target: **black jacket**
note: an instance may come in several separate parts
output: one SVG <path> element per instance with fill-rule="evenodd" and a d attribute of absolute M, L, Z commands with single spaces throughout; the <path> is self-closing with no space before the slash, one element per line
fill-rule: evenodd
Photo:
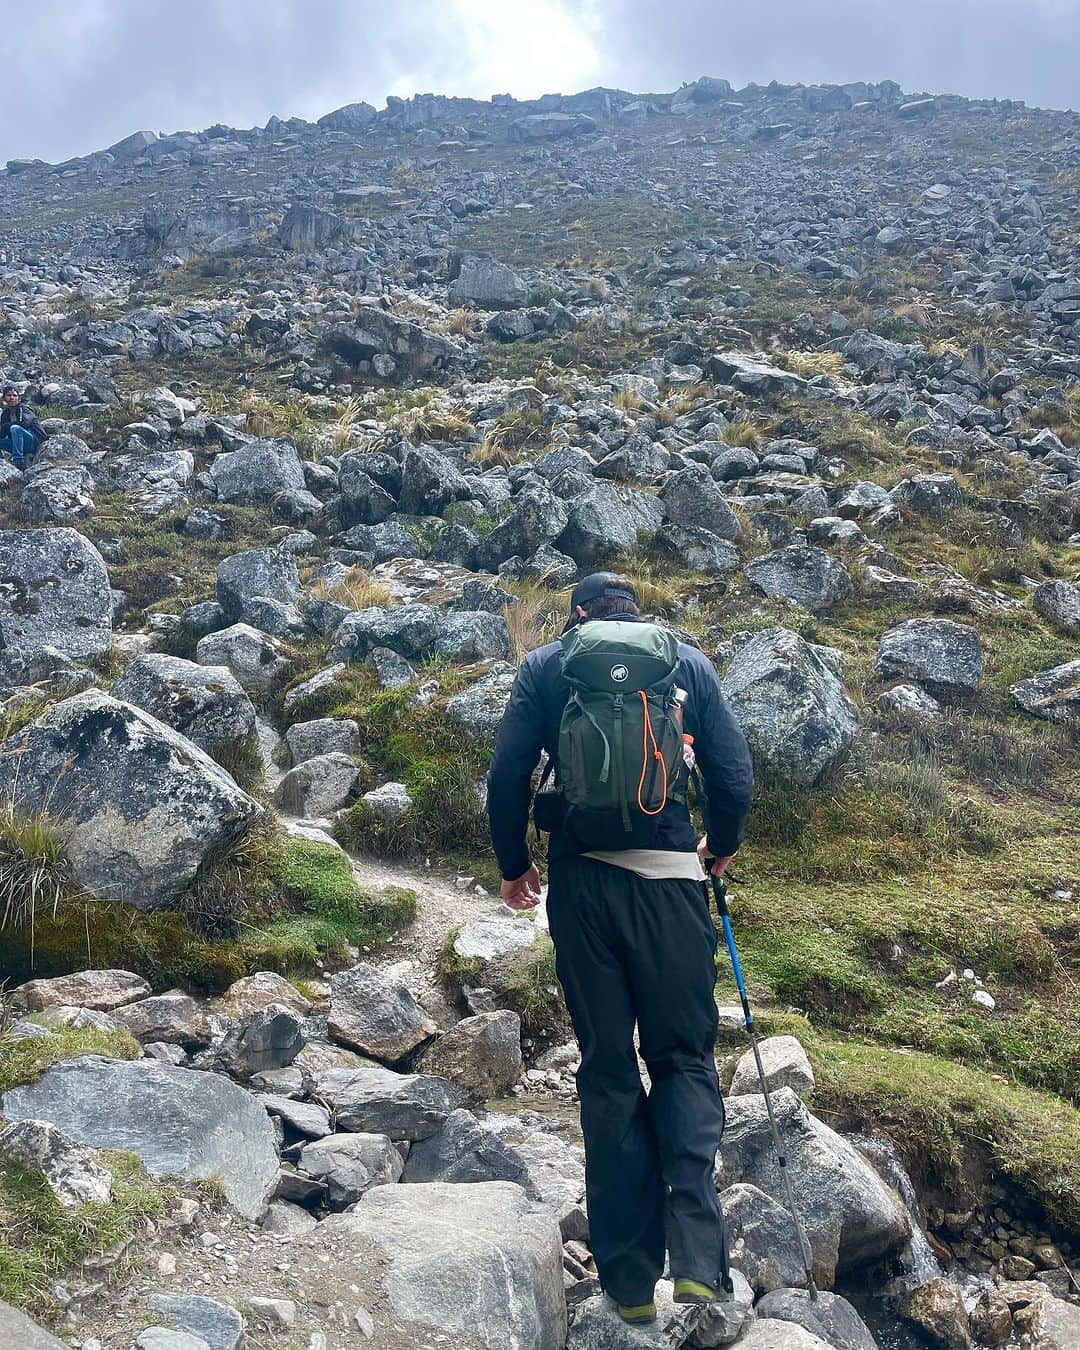
<path fill-rule="evenodd" d="M 7 437 L 12 423 L 20 425 L 34 437 L 36 446 L 40 447 L 48 438 L 48 434 L 42 427 L 36 416 L 31 410 L 20 403 L 14 409 L 4 406 L 0 415 L 0 438 Z"/>
<path fill-rule="evenodd" d="M 570 689 L 561 671 L 561 644 L 555 641 L 529 653 L 519 669 L 499 731 L 488 778 L 488 812 L 493 846 L 504 878 L 514 880 L 527 870 L 530 860 L 527 836 L 532 789 L 531 780 L 542 750 L 555 757 L 562 714 Z M 710 851 L 719 856 L 729 856 L 739 847 L 750 805 L 753 776 L 748 748 L 742 732 L 724 701 L 715 669 L 703 652 L 680 643 L 677 685 L 688 692 L 684 729 L 694 737 L 694 749 L 706 792 Z M 696 849 L 697 837 L 685 804 L 671 801 L 659 817 L 655 849 L 686 852 Z M 557 830 L 550 836 L 549 861 L 582 851 L 565 833 Z"/>

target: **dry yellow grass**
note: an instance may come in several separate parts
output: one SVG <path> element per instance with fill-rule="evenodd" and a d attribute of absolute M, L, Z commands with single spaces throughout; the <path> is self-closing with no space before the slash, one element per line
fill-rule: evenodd
<path fill-rule="evenodd" d="M 746 421 L 731 424 L 723 430 L 723 440 L 728 446 L 745 448 L 756 450 L 761 442 L 762 434 L 759 428 L 752 422 Z"/>
<path fill-rule="evenodd" d="M 427 440 L 455 440 L 465 438 L 471 433 L 473 425 L 473 413 L 461 404 L 448 405 L 434 401 L 422 406 L 406 409 L 393 419 L 393 425 L 414 444 Z"/>
<path fill-rule="evenodd" d="M 831 378 L 841 377 L 844 370 L 844 361 L 839 352 L 828 350 L 814 352 L 794 351 L 778 354 L 777 363 L 793 373 L 805 378 L 812 378 L 818 375 L 825 375 Z"/>
<path fill-rule="evenodd" d="M 337 584 L 329 585 L 324 581 L 316 582 L 311 591 L 317 599 L 328 600 L 352 610 L 359 610 L 372 607 L 386 607 L 394 603 L 394 595 L 387 587 L 372 578 L 368 572 L 358 567 L 351 567 Z"/>
<path fill-rule="evenodd" d="M 513 658 L 520 662 L 528 652 L 555 639 L 562 630 L 568 609 L 570 588 L 554 589 L 542 580 L 535 581 L 515 581 L 506 583 L 505 587 L 515 598 L 515 603 L 506 608 L 505 615 Z"/>
<path fill-rule="evenodd" d="M 450 333 L 463 336 L 468 335 L 472 330 L 476 321 L 475 317 L 466 307 L 457 307 L 450 311 L 447 320 L 447 328 Z"/>

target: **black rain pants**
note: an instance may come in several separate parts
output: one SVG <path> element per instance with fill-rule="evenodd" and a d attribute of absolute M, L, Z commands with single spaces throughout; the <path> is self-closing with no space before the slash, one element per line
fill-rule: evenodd
<path fill-rule="evenodd" d="M 577 1079 L 585 1146 L 590 1242 L 604 1290 L 619 1303 L 633 1306 L 649 1301 L 668 1249 L 672 1277 L 689 1278 L 716 1288 L 728 1270 L 724 1224 L 712 1176 L 724 1124 L 724 1111 L 715 1064 L 717 1017 L 714 995 L 717 936 L 702 885 L 689 880 L 646 880 L 625 869 L 583 856 L 554 861 L 549 875 L 548 912 L 558 972 L 583 1057 Z M 652 1086 L 647 1096 L 641 1082 L 633 1042 L 635 1022 Z"/>

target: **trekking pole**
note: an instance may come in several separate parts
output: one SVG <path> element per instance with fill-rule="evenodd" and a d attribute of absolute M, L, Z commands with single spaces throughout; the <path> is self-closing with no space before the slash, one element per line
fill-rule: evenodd
<path fill-rule="evenodd" d="M 818 1292 L 812 1271 L 812 1256 L 795 1199 L 787 1166 L 787 1161 L 774 1111 L 762 1061 L 755 1027 L 733 934 L 724 878 L 712 875 L 711 879 L 713 891 L 742 1007 L 745 1028 L 748 1034 L 766 1107 L 772 1140 L 782 1178 L 788 1207 L 793 1220 L 807 1281 L 810 1300 L 817 1301 Z M 709 894 L 706 888 L 706 903 Z"/>

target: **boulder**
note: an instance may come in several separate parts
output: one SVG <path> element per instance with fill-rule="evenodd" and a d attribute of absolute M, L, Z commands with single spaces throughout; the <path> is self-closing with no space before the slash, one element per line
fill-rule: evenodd
<path fill-rule="evenodd" d="M 678 524 L 670 524 L 661 533 L 657 541 L 661 548 L 684 568 L 710 576 L 724 575 L 738 570 L 740 563 L 739 550 L 733 543 L 700 526 L 684 527 Z"/>
<path fill-rule="evenodd" d="M 177 1175 L 188 1180 L 218 1178 L 230 1203 L 248 1219 L 258 1218 L 278 1178 L 278 1159 L 271 1122 L 257 1101 L 241 1088 L 220 1076 L 151 1061 L 114 1061 L 91 1056 L 55 1065 L 36 1083 L 12 1089 L 3 1096 L 0 1112 L 7 1120 L 46 1120 L 74 1141 L 94 1147 L 135 1152 L 153 1175 Z"/>
<path fill-rule="evenodd" d="M 488 309 L 512 308 L 528 303 L 529 289 L 525 281 L 507 265 L 496 261 L 486 254 L 468 253 L 460 256 L 457 274 L 450 286 L 448 298 L 451 305 L 473 305 Z"/>
<path fill-rule="evenodd" d="M 321 1139 L 333 1133 L 329 1112 L 325 1107 L 314 1103 L 300 1101 L 273 1093 L 259 1092 L 258 1099 L 270 1116 L 283 1122 L 293 1134 L 312 1139 Z M 257 1080 L 265 1080 L 271 1075 L 263 1074 L 253 1078 L 251 1085 L 254 1090 Z"/>
<path fill-rule="evenodd" d="M 256 1074 L 290 1065 L 303 1047 L 305 1039 L 300 1018 L 294 1010 L 273 1003 L 249 1013 L 229 1029 L 215 1048 L 215 1061 L 235 1078 L 246 1081 Z"/>
<path fill-rule="evenodd" d="M 752 1185 L 737 1183 L 721 1192 L 720 1201 L 727 1227 L 731 1261 L 744 1275 L 757 1294 L 766 1294 L 775 1289 L 805 1287 L 807 1282 L 800 1251 L 799 1241 L 791 1215 L 786 1206 Z"/>
<path fill-rule="evenodd" d="M 11 1124 L 0 1132 L 0 1157 L 42 1173 L 51 1191 L 62 1208 L 73 1209 L 88 1203 L 107 1204 L 111 1198 L 113 1176 L 92 1150 L 67 1138 L 52 1125 L 44 1121 L 24 1119 Z"/>
<path fill-rule="evenodd" d="M 762 356 L 753 356 L 734 351 L 723 351 L 713 354 L 706 363 L 707 372 L 721 382 L 748 393 L 766 396 L 800 392 L 806 388 L 807 380 L 773 365 Z"/>
<path fill-rule="evenodd" d="M 312 1004 L 286 979 L 276 972 L 261 971 L 248 976 L 242 977 L 229 986 L 222 998 L 222 1009 L 229 1017 L 239 1020 L 272 1004 L 277 1004 L 290 1009 L 303 1017 L 312 1011 Z"/>
<path fill-rule="evenodd" d="M 212 666 L 223 666 L 229 669 L 243 689 L 250 694 L 263 695 L 271 693 L 288 675 L 292 668 L 292 662 L 279 641 L 246 623 L 235 623 L 229 627 L 209 634 L 199 640 L 195 651 L 198 664 Z M 307 683 L 312 684 L 317 676 Z"/>
<path fill-rule="evenodd" d="M 435 1034 L 436 1026 L 422 1011 L 409 991 L 402 985 L 396 984 L 374 966 L 362 963 L 331 977 L 331 1004 L 328 1019 L 328 1031 L 337 1041 L 370 1057 L 390 1063 L 400 1060 Z"/>
<path fill-rule="evenodd" d="M 1030 714 L 1055 722 L 1067 722 L 1080 718 L 1080 658 L 1045 671 L 1010 686 L 1010 693 L 1017 703 Z"/>
<path fill-rule="evenodd" d="M 150 995 L 150 986 L 144 978 L 131 972 L 120 970 L 87 970 L 59 977 L 32 980 L 14 989 L 10 996 L 10 1006 L 13 1012 L 36 1012 L 53 1007 L 72 1006 L 104 1012 L 109 1012 Z"/>
<path fill-rule="evenodd" d="M 6 743 L 7 756 L 0 759 L 0 792 L 21 812 L 47 811 L 63 844 L 74 881 L 95 896 L 126 900 L 145 911 L 164 907 L 191 882 L 206 857 L 238 840 L 261 814 L 261 808 L 203 751 L 147 713 L 93 689 L 54 705 Z"/>
<path fill-rule="evenodd" d="M 351 222 L 325 209 L 305 204 L 294 204 L 287 210 L 278 227 L 277 236 L 284 249 L 293 252 L 309 253 L 319 250 L 340 239 L 354 238 L 355 228 Z"/>
<path fill-rule="evenodd" d="M 702 464 L 693 464 L 688 467 L 670 474 L 664 481 L 659 494 L 669 520 L 685 529 L 697 527 L 728 541 L 738 541 L 742 532 L 739 521 L 708 467 Z"/>
<path fill-rule="evenodd" d="M 737 1350 L 838 1350 L 832 1344 L 791 1321 L 755 1317 L 737 1342 Z"/>
<path fill-rule="evenodd" d="M 0 1345 L 9 1347 L 13 1350 L 69 1350 L 69 1346 L 58 1340 L 50 1333 L 20 1311 L 5 1302 L 0 1301 Z"/>
<path fill-rule="evenodd" d="M 910 1238 L 910 1221 L 901 1201 L 848 1141 L 810 1114 L 791 1088 L 783 1087 L 771 1096 L 792 1177 L 797 1177 L 800 1212 L 812 1250 L 815 1279 L 821 1288 L 831 1288 L 836 1276 L 901 1248 Z M 722 1144 L 722 1176 L 725 1183 L 744 1182 L 758 1187 L 780 1203 L 784 1202 L 783 1180 L 771 1144 L 764 1098 L 758 1094 L 728 1098 L 727 1123 Z"/>
<path fill-rule="evenodd" d="M 136 655 L 111 689 L 113 697 L 143 709 L 209 753 L 222 744 L 255 734 L 256 714 L 250 699 L 228 668 L 204 665 L 165 654 L 147 652 Z"/>
<path fill-rule="evenodd" d="M 349 754 L 355 754 L 359 747 L 359 726 L 355 720 L 347 718 L 322 718 L 310 721 L 293 723 L 285 733 L 285 739 L 291 753 L 294 765 L 298 765 L 312 758 L 334 752 Z"/>
<path fill-rule="evenodd" d="M 881 638 L 875 660 L 875 668 L 880 677 L 887 680 L 909 680 L 928 689 L 931 694 L 942 699 L 955 699 L 972 693 L 978 687 L 983 665 L 979 634 L 973 627 L 944 619 L 910 619 L 887 631 Z"/>
<path fill-rule="evenodd" d="M 304 1146 L 300 1153 L 299 1166 L 304 1173 L 326 1183 L 328 1202 L 331 1208 L 342 1209 L 360 1200 L 372 1187 L 396 1182 L 401 1177 L 404 1165 L 402 1155 L 386 1135 L 362 1133 L 344 1133 L 331 1135 Z"/>
<path fill-rule="evenodd" d="M 524 487 L 514 499 L 512 513 L 499 523 L 475 549 L 476 565 L 493 571 L 503 562 L 512 557 L 529 557 L 545 546 L 550 546 L 566 529 L 570 515 L 569 506 L 543 482 L 533 482 Z"/>
<path fill-rule="evenodd" d="M 631 1326 L 622 1321 L 612 1300 L 603 1294 L 596 1294 L 585 1299 L 576 1310 L 565 1350 L 657 1350 L 671 1350 L 675 1347 L 701 1348 L 743 1344 L 740 1333 L 747 1325 L 753 1326 L 752 1291 L 736 1270 L 733 1274 L 734 1293 L 732 1298 L 709 1306 L 679 1306 L 674 1303 L 672 1282 L 661 1278 L 655 1289 L 657 1322 L 644 1326 Z"/>
<path fill-rule="evenodd" d="M 467 1110 L 460 1109 L 451 1113 L 441 1129 L 429 1138 L 412 1144 L 402 1178 L 407 1183 L 451 1182 L 456 1184 L 492 1181 L 509 1181 L 521 1186 L 532 1200 L 540 1198 L 531 1185 L 525 1161 L 499 1135 Z"/>
<path fill-rule="evenodd" d="M 450 338 L 423 328 L 418 324 L 371 305 L 365 305 L 356 319 L 331 326 L 326 333 L 324 340 L 329 349 L 349 365 L 357 368 L 361 362 L 373 362 L 378 358 L 389 358 L 389 367 L 382 361 L 387 378 L 402 374 L 420 375 L 454 370 L 461 365 L 462 351 Z"/>
<path fill-rule="evenodd" d="M 937 520 L 944 519 L 962 505 L 962 494 L 958 483 L 952 473 L 940 473 L 916 475 L 902 480 L 889 493 L 891 500 L 900 507 L 919 515 Z"/>
<path fill-rule="evenodd" d="M 943 1276 L 939 1276 L 906 1293 L 900 1301 L 900 1310 L 903 1316 L 925 1331 L 943 1350 L 970 1350 L 972 1342 L 968 1315 L 960 1286 Z"/>
<path fill-rule="evenodd" d="M 95 546 L 70 527 L 0 531 L 0 648 L 35 651 L 47 645 L 70 657 L 81 658 L 106 653 L 112 644 L 112 597 L 105 563 Z"/>
<path fill-rule="evenodd" d="M 768 1089 L 773 1091 L 780 1087 L 789 1087 L 801 1095 L 813 1091 L 815 1084 L 814 1075 L 808 1056 L 796 1037 L 788 1035 L 763 1038 L 758 1044 Z M 746 1050 L 737 1064 L 729 1092 L 732 1096 L 761 1092 L 756 1064 L 752 1050 Z"/>
<path fill-rule="evenodd" d="M 314 756 L 304 761 L 286 773 L 275 791 L 275 802 L 286 813 L 304 819 L 315 819 L 328 816 L 347 803 L 359 779 L 360 771 L 355 761 L 347 754 L 334 752 Z"/>
<path fill-rule="evenodd" d="M 432 652 L 450 661 L 465 662 L 478 662 L 504 658 L 509 655 L 510 642 L 507 624 L 503 615 L 482 610 L 461 610 L 450 612 L 440 618 Z"/>
<path fill-rule="evenodd" d="M 399 510 L 409 515 L 441 515 L 444 508 L 452 502 L 469 496 L 469 483 L 457 467 L 446 455 L 429 447 L 416 448 L 410 447 L 403 458 L 401 470 L 401 486 L 398 503 Z"/>
<path fill-rule="evenodd" d="M 50 523 L 74 520 L 91 515 L 95 506 L 93 495 L 94 481 L 88 469 L 82 464 L 60 467 L 44 468 L 32 476 L 19 498 L 19 516 L 33 525 L 46 525 Z"/>
<path fill-rule="evenodd" d="M 857 713 L 845 692 L 839 674 L 839 655 L 830 649 L 811 644 L 789 630 L 779 628 L 756 633 L 738 648 L 721 680 L 724 697 L 747 738 L 757 766 L 803 787 L 815 784 L 840 762 L 851 746 L 857 730 Z"/>
<path fill-rule="evenodd" d="M 232 451 L 217 455 L 207 473 L 219 501 L 243 504 L 269 503 L 281 493 L 307 491 L 302 461 L 293 445 L 286 440 L 254 440 Z"/>
<path fill-rule="evenodd" d="M 253 600 L 277 600 L 290 605 L 299 598 L 301 589 L 296 560 L 291 552 L 283 548 L 262 548 L 231 555 L 220 563 L 217 570 L 216 599 L 229 623 L 248 619 L 247 609 Z"/>
<path fill-rule="evenodd" d="M 554 543 L 580 566 L 598 565 L 616 554 L 635 548 L 641 536 L 654 534 L 664 519 L 664 505 L 656 498 L 598 481 L 574 496 L 570 503 L 567 525 Z"/>
<path fill-rule="evenodd" d="M 440 1035 L 435 1043 L 424 1055 L 422 1065 L 423 1071 L 447 1078 L 472 1098 L 481 1100 L 502 1095 L 509 1091 L 519 1079 L 522 1073 L 521 1022 L 519 1015 L 506 1009 L 467 1017 Z"/>
<path fill-rule="evenodd" d="M 143 999 L 115 1010 L 116 1020 L 142 1044 L 163 1043 L 181 1046 L 192 1051 L 207 1045 L 211 1038 L 210 1024 L 204 1006 L 187 994 L 178 990 Z"/>
<path fill-rule="evenodd" d="M 493 746 L 516 676 L 516 669 L 506 663 L 497 663 L 487 674 L 447 701 L 445 715 L 447 722 L 461 729 L 473 740 L 482 746 Z"/>
<path fill-rule="evenodd" d="M 177 1327 L 180 1334 L 205 1342 L 209 1350 L 244 1350 L 245 1336 L 243 1319 L 237 1310 L 214 1299 L 198 1295 L 162 1291 L 150 1294 L 147 1301 L 152 1308 Z M 185 1350 L 180 1345 L 175 1350 Z"/>
<path fill-rule="evenodd" d="M 566 1338 L 566 1308 L 563 1290 L 561 1241 L 557 1224 L 549 1212 L 529 1201 L 520 1187 L 500 1181 L 464 1187 L 440 1183 L 377 1187 L 351 1212 L 329 1217 L 310 1234 L 296 1239 L 293 1245 L 296 1260 L 324 1261 L 342 1300 L 375 1309 L 374 1347 L 428 1342 L 441 1335 L 464 1350 L 563 1350 Z"/>
<path fill-rule="evenodd" d="M 1032 606 L 1041 617 L 1075 634 L 1080 634 L 1080 586 L 1063 580 L 1051 580 L 1038 585 L 1032 595 Z"/>
<path fill-rule="evenodd" d="M 339 1130 L 386 1134 L 395 1141 L 424 1139 L 437 1132 L 452 1111 L 463 1105 L 462 1095 L 449 1081 L 435 1076 L 397 1073 L 385 1068 L 331 1069 L 318 1074 L 315 1096 L 329 1107 Z"/>
<path fill-rule="evenodd" d="M 792 544 L 754 560 L 746 567 L 746 577 L 756 588 L 768 596 L 794 602 L 815 613 L 827 610 L 842 602 L 851 594 L 852 586 L 850 576 L 844 566 L 822 549 L 809 545 Z"/>
<path fill-rule="evenodd" d="M 348 614 L 334 632 L 329 658 L 333 662 L 363 660 L 374 648 L 387 648 L 408 659 L 422 659 L 429 654 L 439 631 L 440 615 L 430 604 L 410 603 L 388 609 L 372 606 Z"/>
<path fill-rule="evenodd" d="M 877 1342 L 857 1312 L 846 1299 L 827 1291 L 819 1291 L 817 1300 L 811 1300 L 807 1292 L 801 1289 L 782 1288 L 766 1294 L 757 1304 L 755 1310 L 758 1317 L 792 1323 L 817 1336 L 834 1350 L 877 1350 Z"/>

